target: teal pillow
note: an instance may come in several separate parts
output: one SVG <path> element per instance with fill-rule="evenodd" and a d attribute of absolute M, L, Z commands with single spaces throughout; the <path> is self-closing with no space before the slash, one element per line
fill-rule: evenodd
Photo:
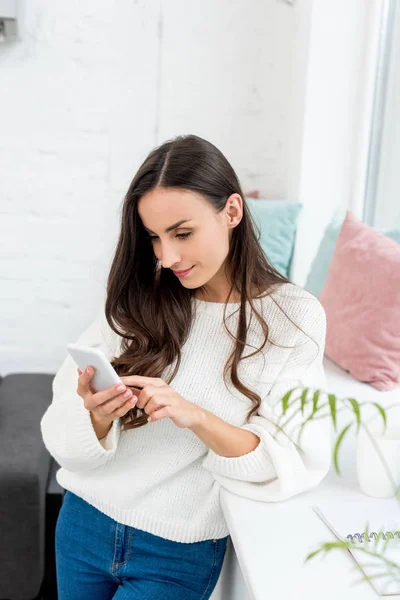
<path fill-rule="evenodd" d="M 282 200 L 275 200 L 255 199 L 247 198 L 246 201 L 252 217 L 260 230 L 260 244 L 269 262 L 282 274 L 288 278 L 294 249 L 297 225 L 297 219 L 302 207 L 300 203 L 289 202 Z"/>
<path fill-rule="evenodd" d="M 311 267 L 305 286 L 305 289 L 310 292 L 318 298 L 324 286 L 332 257 L 335 249 L 337 240 L 344 220 L 346 215 L 347 209 L 339 208 L 336 211 L 334 216 L 325 231 L 320 245 Z M 400 229 L 385 230 L 374 228 L 377 231 L 392 239 L 400 244 Z"/>

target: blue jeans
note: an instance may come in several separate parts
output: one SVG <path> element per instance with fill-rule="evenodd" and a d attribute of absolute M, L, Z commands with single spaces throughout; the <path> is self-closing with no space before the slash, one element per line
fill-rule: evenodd
<path fill-rule="evenodd" d="M 70 491 L 66 491 L 57 522 L 55 539 L 58 600 L 208 600 L 217 583 L 223 563 L 228 537 L 191 543 L 175 542 L 129 526 L 116 522 Z"/>

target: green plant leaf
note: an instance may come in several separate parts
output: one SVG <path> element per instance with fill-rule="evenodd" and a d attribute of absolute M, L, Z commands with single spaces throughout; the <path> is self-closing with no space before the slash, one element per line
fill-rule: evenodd
<path fill-rule="evenodd" d="M 309 390 L 310 389 L 306 387 L 302 392 L 300 397 L 301 407 L 301 412 L 304 416 L 304 409 L 307 402 L 307 395 Z"/>
<path fill-rule="evenodd" d="M 375 402 L 372 402 L 372 403 L 377 409 L 380 413 L 384 422 L 385 428 L 385 430 L 387 425 L 386 412 L 382 406 Z"/>
<path fill-rule="evenodd" d="M 336 473 L 340 476 L 340 472 L 338 464 L 338 455 L 340 444 L 341 444 L 343 440 L 345 435 L 352 425 L 351 423 L 344 428 L 338 437 L 334 447 L 333 455 L 334 465 Z"/>
<path fill-rule="evenodd" d="M 316 390 L 313 395 L 312 401 L 313 405 L 312 410 L 312 415 L 314 415 L 318 408 L 319 397 L 320 395 L 320 390 Z"/>
<path fill-rule="evenodd" d="M 290 437 L 280 425 L 276 423 L 274 423 L 274 427 L 275 426 L 277 430 L 274 434 L 273 437 L 276 441 L 278 433 L 279 432 L 281 432 L 287 439 L 293 443 L 298 451 L 301 451 L 301 447 L 292 439 Z"/>
<path fill-rule="evenodd" d="M 292 394 L 295 390 L 296 389 L 291 389 L 284 395 L 281 401 L 282 403 L 283 414 L 285 414 L 287 410 L 289 405 L 289 401 Z"/>
<path fill-rule="evenodd" d="M 312 416 L 310 416 L 303 422 L 300 428 L 299 435 L 298 433 L 298 438 L 297 442 L 300 448 L 301 448 L 301 439 L 304 429 L 307 424 L 312 418 Z"/>
<path fill-rule="evenodd" d="M 347 398 L 347 399 L 351 404 L 353 408 L 354 413 L 356 417 L 357 423 L 357 432 L 358 434 L 361 424 L 361 417 L 360 406 L 358 402 L 353 398 Z"/>
<path fill-rule="evenodd" d="M 328 397 L 330 409 L 335 431 L 337 431 L 336 414 L 336 396 L 333 394 L 328 394 Z"/>
<path fill-rule="evenodd" d="M 286 419 L 283 423 L 280 421 L 284 420 L 282 419 L 283 415 L 280 415 L 278 421 L 278 425 L 284 430 L 291 421 L 295 418 L 297 414 L 299 414 L 301 409 L 299 408 L 298 408 L 293 412 L 292 412 L 291 416 Z"/>
<path fill-rule="evenodd" d="M 323 409 L 326 405 L 322 405 L 322 406 L 316 408 L 303 422 L 300 426 L 299 434 L 298 435 L 298 439 L 297 443 L 301 449 L 301 438 L 304 430 L 308 422 L 312 420 L 314 422 L 321 419 L 327 419 L 326 415 L 324 415 L 320 417 L 315 417 L 315 415 L 319 410 Z"/>
<path fill-rule="evenodd" d="M 324 548 L 321 548 L 311 553 L 306 557 L 305 562 L 306 562 L 310 560 L 320 553 L 323 552 L 324 552 Z"/>
<path fill-rule="evenodd" d="M 391 577 L 391 576 L 388 572 L 382 571 L 384 572 L 373 574 L 375 575 L 369 575 L 365 574 L 359 579 L 355 581 L 355 584 L 365 582 L 370 582 L 375 579 L 385 577 Z M 362 567 L 365 566 L 364 563 L 359 567 L 362 569 Z M 372 566 L 376 566 L 374 562 Z"/>
<path fill-rule="evenodd" d="M 306 557 L 305 562 L 312 559 L 314 557 L 318 554 L 322 552 L 326 553 L 334 549 L 339 548 L 343 548 L 347 549 L 347 548 L 352 545 L 347 542 L 342 541 L 339 541 L 335 542 L 327 542 L 323 544 L 320 548 L 315 551 L 311 553 Z"/>

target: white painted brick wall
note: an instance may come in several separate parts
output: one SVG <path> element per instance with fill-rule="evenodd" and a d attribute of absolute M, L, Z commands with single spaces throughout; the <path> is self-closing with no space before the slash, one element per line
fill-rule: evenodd
<path fill-rule="evenodd" d="M 297 199 L 302 166 L 304 105 L 312 2 L 308 0 L 296 0 L 293 6 L 281 0 L 121 0 L 111 3 L 104 0 L 51 0 L 20 1 L 20 41 L 0 45 L 0 242 L 0 374 L 22 371 L 56 372 L 66 355 L 65 344 L 76 340 L 82 330 L 90 323 L 103 300 L 108 269 L 118 232 L 121 203 L 130 182 L 143 159 L 154 146 L 177 134 L 194 133 L 212 141 L 224 152 L 236 170 L 245 189 L 259 188 L 263 197 Z"/>
<path fill-rule="evenodd" d="M 103 0 L 21 2 L 20 41 L 0 45 L 1 109 L 0 162 L 0 236 L 2 248 L 0 263 L 0 374 L 23 371 L 55 372 L 66 355 L 65 344 L 75 340 L 92 319 L 102 300 L 108 267 L 117 234 L 122 199 L 131 179 L 147 153 L 170 136 L 193 132 L 211 140 L 225 152 L 236 168 L 245 188 L 259 187 L 264 195 L 284 198 L 288 183 L 286 159 L 289 136 L 287 128 L 293 32 L 296 26 L 296 10 L 277 0 L 218 0 L 170 0 L 144 1 L 120 0 L 112 4 Z"/>

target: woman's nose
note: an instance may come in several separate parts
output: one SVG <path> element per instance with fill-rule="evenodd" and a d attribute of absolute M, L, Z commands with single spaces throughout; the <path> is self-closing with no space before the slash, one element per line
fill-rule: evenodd
<path fill-rule="evenodd" d="M 181 260 L 180 259 L 180 255 L 176 251 L 172 249 L 164 249 L 159 253 L 158 260 L 160 261 L 163 268 L 171 268 L 172 266 L 180 264 Z"/>

